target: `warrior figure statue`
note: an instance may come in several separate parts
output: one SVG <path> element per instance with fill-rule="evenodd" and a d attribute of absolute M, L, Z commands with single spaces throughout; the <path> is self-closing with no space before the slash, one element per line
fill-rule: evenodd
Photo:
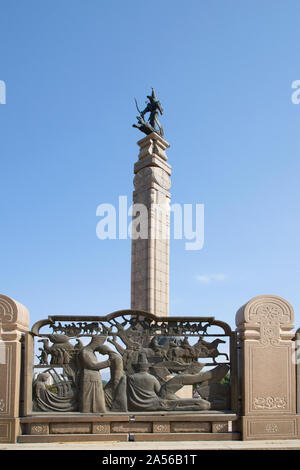
<path fill-rule="evenodd" d="M 164 134 L 163 129 L 158 119 L 159 112 L 162 116 L 163 110 L 161 106 L 160 102 L 157 98 L 154 90 L 152 87 L 152 94 L 147 96 L 148 102 L 144 110 L 140 111 L 137 104 L 137 102 L 135 99 L 137 109 L 140 115 L 137 116 L 138 124 L 133 124 L 133 127 L 136 127 L 147 135 L 153 132 L 157 132 L 162 138 Z M 150 113 L 147 123 L 144 119 L 145 114 Z M 158 128 L 157 130 L 156 125 Z"/>

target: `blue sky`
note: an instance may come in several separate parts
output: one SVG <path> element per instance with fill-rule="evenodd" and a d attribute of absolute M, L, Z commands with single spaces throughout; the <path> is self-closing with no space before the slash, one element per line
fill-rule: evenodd
<path fill-rule="evenodd" d="M 300 326 L 299 191 L 299 147 L 300 107 L 291 102 L 292 82 L 300 78 L 298 54 L 300 38 L 298 1 L 178 0 L 151 1 L 92 0 L 34 1 L 1 0 L 0 35 L 1 64 L 0 77 L 6 83 L 6 105 L 0 105 L 0 129 L 1 183 L 0 188 L 1 246 L 0 292 L 21 302 L 30 310 L 32 323 L 51 314 L 101 315 L 130 306 L 130 240 L 99 240 L 96 236 L 96 207 L 102 203 L 117 204 L 119 195 L 127 195 L 131 200 L 133 167 L 138 155 L 137 141 L 143 136 L 132 126 L 136 115 L 134 96 L 142 105 L 151 87 L 155 88 L 165 111 L 161 120 L 169 146 L 168 156 L 172 169 L 172 203 L 205 203 L 205 244 L 201 251 L 185 251 L 184 241 L 171 240 L 170 311 L 172 315 L 213 315 L 234 327 L 235 311 L 253 296 L 272 293 L 286 298 L 296 309 L 296 327 Z"/>

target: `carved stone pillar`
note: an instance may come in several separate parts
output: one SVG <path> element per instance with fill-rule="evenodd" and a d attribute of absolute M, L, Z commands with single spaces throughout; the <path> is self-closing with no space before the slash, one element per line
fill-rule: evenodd
<path fill-rule="evenodd" d="M 170 196 L 169 189 L 171 184 L 170 180 L 171 168 L 167 161 L 165 150 L 169 147 L 168 143 L 156 133 L 152 133 L 138 142 L 140 148 L 139 159 L 134 168 L 135 175 L 133 199 L 135 210 L 133 214 L 133 228 L 138 228 L 140 235 L 136 237 L 133 230 L 131 271 L 131 308 L 146 311 L 161 316 L 169 316 L 169 249 L 170 227 Z M 147 210 L 146 216 L 143 207 Z"/>
<path fill-rule="evenodd" d="M 24 306 L 10 298 L 0 294 L 0 442 L 12 443 L 16 441 L 19 430 L 20 403 L 21 389 L 21 342 L 24 338 L 24 334 L 28 330 L 29 322 L 29 312 Z"/>
<path fill-rule="evenodd" d="M 294 335 L 292 331 L 294 319 L 294 312 L 292 306 L 284 299 L 271 295 L 262 295 L 252 299 L 237 311 L 236 320 L 237 330 L 240 347 L 239 369 L 240 373 L 242 401 L 242 424 L 244 440 L 259 439 L 292 439 L 297 437 L 296 406 L 296 394 L 294 354 Z"/>

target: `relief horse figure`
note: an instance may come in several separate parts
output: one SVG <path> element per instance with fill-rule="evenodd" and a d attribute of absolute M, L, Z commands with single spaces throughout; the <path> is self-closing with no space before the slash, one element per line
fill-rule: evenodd
<path fill-rule="evenodd" d="M 212 358 L 214 363 L 216 363 L 216 358 L 220 356 L 225 356 L 225 357 L 229 362 L 229 356 L 225 353 L 220 353 L 218 349 L 219 344 L 226 344 L 226 341 L 224 341 L 218 338 L 211 342 L 211 343 L 203 340 L 201 336 L 196 344 L 195 343 L 194 349 L 197 355 L 197 358 L 210 357 Z"/>

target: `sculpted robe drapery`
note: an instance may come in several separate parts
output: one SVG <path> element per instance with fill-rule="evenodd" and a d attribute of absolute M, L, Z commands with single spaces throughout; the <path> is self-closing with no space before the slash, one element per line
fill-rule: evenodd
<path fill-rule="evenodd" d="M 107 408 L 110 409 L 112 405 L 114 399 L 121 379 L 124 376 L 123 361 L 121 356 L 112 350 L 109 354 L 110 367 L 111 377 L 109 381 L 104 388 L 105 400 Z"/>
<path fill-rule="evenodd" d="M 164 400 L 160 399 L 157 394 L 159 393 L 161 387 L 159 381 L 153 376 L 146 372 L 138 372 L 127 377 L 127 387 L 128 409 L 136 411 L 154 410 L 152 411 L 163 409 L 165 408 L 164 404 Z"/>
<path fill-rule="evenodd" d="M 80 352 L 79 359 L 82 370 L 81 369 L 80 388 L 80 411 L 87 413 L 102 413 L 106 411 L 105 400 L 101 377 L 99 370 L 103 369 L 109 366 L 109 361 L 98 362 L 95 353 L 87 347 Z"/>
<path fill-rule="evenodd" d="M 77 408 L 77 403 L 76 396 L 72 390 L 69 390 L 68 396 L 64 397 L 64 396 L 61 397 L 47 389 L 45 382 L 42 378 L 38 378 L 35 382 L 33 388 L 34 395 L 33 404 L 33 411 L 58 412 L 56 411 L 67 412 L 75 411 Z"/>
<path fill-rule="evenodd" d="M 192 376 L 190 375 L 182 375 L 177 376 L 165 383 L 163 387 L 162 387 L 157 379 L 146 371 L 141 371 L 127 377 L 127 388 L 128 410 L 133 411 L 159 411 L 157 410 L 172 411 L 176 410 L 183 411 L 191 411 L 206 410 L 210 408 L 210 403 L 202 398 L 194 399 L 181 399 L 175 395 L 175 392 L 179 390 L 185 383 L 195 383 L 196 378 L 199 378 L 199 375 Z M 194 381 L 192 382 L 192 377 L 194 377 Z"/>

